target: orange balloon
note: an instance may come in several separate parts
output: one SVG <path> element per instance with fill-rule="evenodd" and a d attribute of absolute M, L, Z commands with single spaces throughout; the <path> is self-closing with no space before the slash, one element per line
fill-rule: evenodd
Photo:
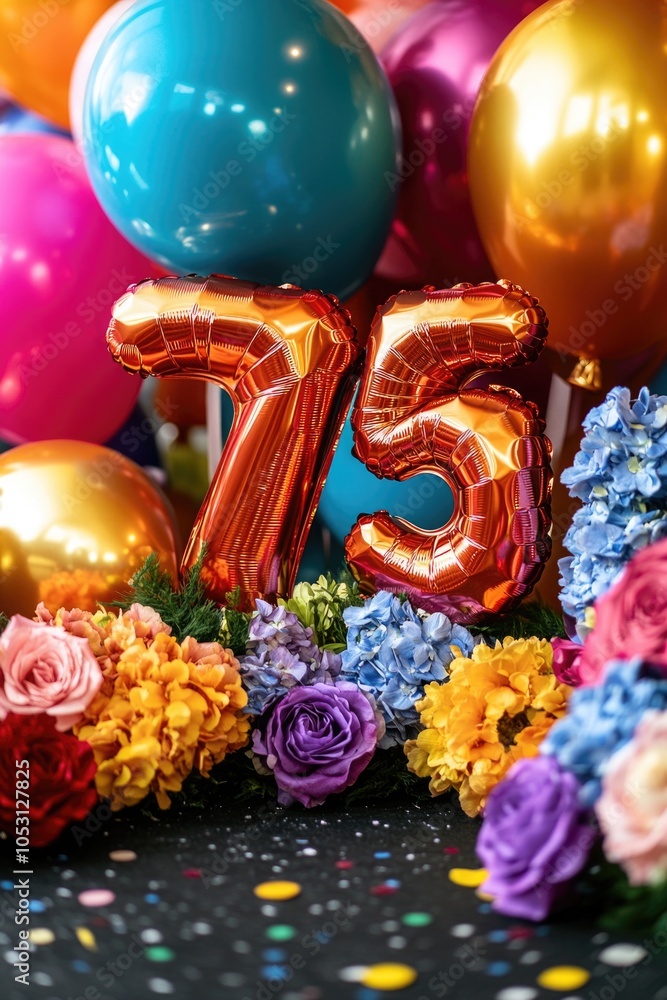
<path fill-rule="evenodd" d="M 153 551 L 159 556 L 162 568 L 177 578 L 178 534 L 170 507 L 161 492 L 144 471 L 127 458 L 107 448 L 83 442 L 56 440 L 22 445 L 0 455 L 0 607 L 8 615 L 19 613 L 32 618 L 37 604 L 42 600 L 53 613 L 61 607 L 95 611 L 100 603 L 116 600 L 128 592 L 128 581 Z"/>
<path fill-rule="evenodd" d="M 368 360 L 353 414 L 356 455 L 376 476 L 402 480 L 426 471 L 444 478 L 454 491 L 455 511 L 448 525 L 437 531 L 425 531 L 383 512 L 361 517 L 346 540 L 346 559 L 365 592 L 385 589 L 409 595 L 421 609 L 444 612 L 456 622 L 473 623 L 507 610 L 530 592 L 550 555 L 551 448 L 535 406 L 512 391 L 493 386 L 490 391 L 461 388 L 480 372 L 527 364 L 536 359 L 547 338 L 547 317 L 536 301 L 517 286 L 504 282 L 474 286 L 466 284 L 442 291 L 403 292 L 388 301 L 377 313 L 370 336 Z"/>
<path fill-rule="evenodd" d="M 192 566 L 206 545 L 203 575 L 209 596 L 223 603 L 230 591 L 240 587 L 241 607 L 252 608 L 257 597 L 289 596 L 322 488 L 349 407 L 363 353 L 349 316 L 334 297 L 289 286 L 268 287 L 221 276 L 148 280 L 134 287 L 116 303 L 107 337 L 112 356 L 129 372 L 166 378 L 184 375 L 210 382 L 229 391 L 235 406 L 235 418 L 218 467 L 187 547 L 182 569 Z"/>
<path fill-rule="evenodd" d="M 582 359 L 572 377 L 577 384 L 600 385 L 598 360 L 627 358 L 665 340 L 665 304 L 667 300 L 667 101 L 667 23 L 664 0 L 551 0 L 525 19 L 501 46 L 486 76 L 472 122 L 469 151 L 470 184 L 475 212 L 484 244 L 497 273 L 507 274 L 536 293 L 550 317 L 550 345 L 573 370 L 572 357 Z"/>
<path fill-rule="evenodd" d="M 0 86 L 18 102 L 65 129 L 69 129 L 69 92 L 70 78 L 78 51 L 92 27 L 116 0 L 4 0 L 0 1 Z"/>
<path fill-rule="evenodd" d="M 380 52 L 386 43 L 407 19 L 429 2 L 429 0 L 329 0 L 349 17 L 375 51 Z"/>

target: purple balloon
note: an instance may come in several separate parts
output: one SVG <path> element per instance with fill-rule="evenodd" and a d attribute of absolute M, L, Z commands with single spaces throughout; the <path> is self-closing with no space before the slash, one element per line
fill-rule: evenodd
<path fill-rule="evenodd" d="M 466 155 L 470 121 L 480 87 L 494 53 L 513 28 L 542 3 L 531 0 L 435 0 L 408 20 L 396 33 L 380 55 L 399 105 L 403 127 L 403 160 L 400 174 L 386 176 L 388 184 L 400 192 L 398 206 L 391 232 L 376 271 L 383 278 L 409 288 L 432 284 L 442 288 L 463 281 L 479 282 L 495 277 L 482 245 L 474 219 L 468 185 Z"/>

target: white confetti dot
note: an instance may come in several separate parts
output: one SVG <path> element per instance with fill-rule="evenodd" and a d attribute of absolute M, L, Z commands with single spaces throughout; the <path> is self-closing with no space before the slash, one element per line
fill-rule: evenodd
<path fill-rule="evenodd" d="M 470 937 L 474 934 L 476 929 L 474 925 L 470 924 L 457 924 L 451 928 L 450 934 L 457 938 L 466 938 Z"/>
<path fill-rule="evenodd" d="M 193 930 L 196 934 L 201 936 L 205 936 L 209 935 L 213 933 L 213 929 L 212 925 L 208 923 L 203 921 L 193 923 Z"/>
<path fill-rule="evenodd" d="M 165 979 L 159 978 L 153 978 L 148 981 L 148 987 L 154 992 L 163 995 L 173 994 L 175 991 L 173 984 Z"/>
<path fill-rule="evenodd" d="M 538 995 L 538 991 L 532 987 L 522 986 L 516 986 L 503 989 L 496 996 L 496 1000 L 534 1000 Z"/>
<path fill-rule="evenodd" d="M 535 950 L 526 951 L 519 961 L 521 964 L 528 965 L 536 964 L 541 960 L 542 956 L 540 952 Z"/>
<path fill-rule="evenodd" d="M 629 943 L 619 943 L 610 946 L 603 950 L 599 956 L 599 960 L 608 965 L 616 967 L 625 967 L 634 965 L 640 963 L 648 954 L 647 950 L 640 945 Z"/>
<path fill-rule="evenodd" d="M 339 970 L 339 977 L 343 982 L 357 983 L 362 982 L 365 976 L 368 971 L 368 967 L 364 966 L 350 966 Z"/>
<path fill-rule="evenodd" d="M 149 928 L 142 931 L 140 935 L 142 941 L 147 944 L 152 945 L 158 944 L 163 941 L 163 936 L 161 932 L 154 928 Z"/>

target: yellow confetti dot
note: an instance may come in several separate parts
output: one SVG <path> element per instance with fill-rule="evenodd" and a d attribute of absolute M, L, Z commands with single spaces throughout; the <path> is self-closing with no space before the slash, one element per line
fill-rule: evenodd
<path fill-rule="evenodd" d="M 284 901 L 293 899 L 301 894 L 302 888 L 299 883 L 290 881 L 269 881 L 257 885 L 254 889 L 254 895 L 260 899 L 274 901 Z"/>
<path fill-rule="evenodd" d="M 93 951 L 97 951 L 97 945 L 95 937 L 88 927 L 76 927 L 75 932 L 78 940 L 81 945 L 88 950 Z"/>
<path fill-rule="evenodd" d="M 556 991 L 567 992 L 581 988 L 590 980 L 590 973 L 584 968 L 573 966 L 556 966 L 545 970 L 539 976 L 537 981 L 539 986 Z"/>
<path fill-rule="evenodd" d="M 457 885 L 468 888 L 478 888 L 486 881 L 488 874 L 487 869 L 476 869 L 454 868 L 449 871 L 449 877 L 450 881 Z"/>
<path fill-rule="evenodd" d="M 29 939 L 31 943 L 38 946 L 51 944 L 56 939 L 53 931 L 47 928 L 35 928 L 29 932 Z"/>
<path fill-rule="evenodd" d="M 398 963 L 381 963 L 369 967 L 365 972 L 361 981 L 365 987 L 382 991 L 394 991 L 401 990 L 410 986 L 418 979 L 418 972 L 410 966 Z"/>

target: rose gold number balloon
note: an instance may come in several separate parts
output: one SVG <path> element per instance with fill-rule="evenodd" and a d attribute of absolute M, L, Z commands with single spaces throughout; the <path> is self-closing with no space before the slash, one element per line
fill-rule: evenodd
<path fill-rule="evenodd" d="M 550 553 L 550 445 L 534 404 L 524 402 L 515 391 L 494 387 L 489 391 L 462 388 L 472 377 L 483 372 L 533 362 L 545 344 L 548 320 L 536 300 L 517 287 L 504 282 L 474 286 L 466 284 L 444 291 L 401 292 L 378 311 L 372 327 L 367 364 L 353 417 L 356 456 L 377 476 L 401 480 L 426 471 L 445 477 L 454 491 L 456 507 L 451 521 L 439 531 L 425 531 L 382 512 L 360 517 L 346 541 L 347 559 L 364 590 L 386 589 L 406 593 L 425 610 L 443 611 L 458 622 L 471 623 L 507 609 L 532 590 Z"/>
<path fill-rule="evenodd" d="M 348 314 L 333 297 L 288 286 L 268 287 L 221 276 L 203 277 L 153 279 L 133 287 L 116 303 L 107 338 L 112 355 L 130 372 L 161 377 L 187 376 L 207 380 L 227 389 L 235 404 L 235 418 L 221 460 L 191 536 L 181 568 L 191 567 L 206 544 L 204 571 L 208 595 L 223 603 L 228 592 L 239 586 L 242 607 L 251 608 L 256 597 L 273 597 L 290 593 L 311 522 L 352 395 L 362 352 Z"/>

